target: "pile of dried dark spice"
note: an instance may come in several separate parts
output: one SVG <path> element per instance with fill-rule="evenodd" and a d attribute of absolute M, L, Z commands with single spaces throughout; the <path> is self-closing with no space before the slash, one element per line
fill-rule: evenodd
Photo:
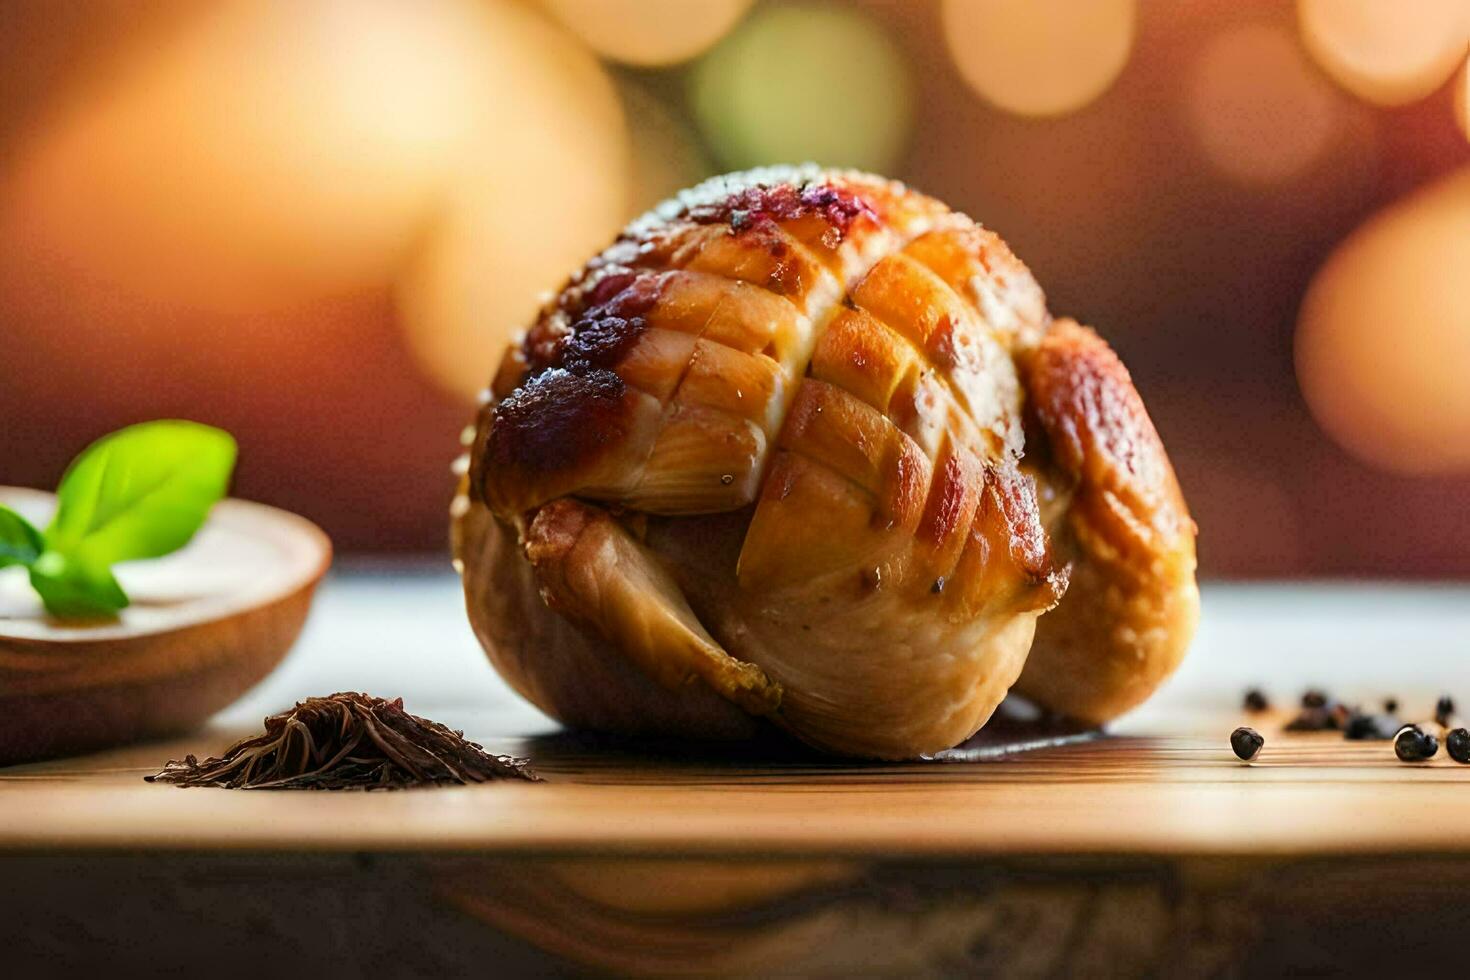
<path fill-rule="evenodd" d="M 180 785 L 251 789 L 392 789 L 441 784 L 462 785 L 504 779 L 539 780 L 524 760 L 493 755 L 445 726 L 405 712 L 401 697 L 392 701 L 357 693 L 345 692 L 301 701 L 292 709 L 264 719 L 265 732 L 234 744 L 220 757 L 199 762 L 194 755 L 170 763 L 160 772 L 145 779 Z"/>

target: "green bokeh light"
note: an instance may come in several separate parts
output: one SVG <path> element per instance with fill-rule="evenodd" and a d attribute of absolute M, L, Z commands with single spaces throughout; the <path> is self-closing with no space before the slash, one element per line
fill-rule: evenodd
<path fill-rule="evenodd" d="M 750 17 L 696 66 L 690 79 L 694 116 L 708 145 L 726 168 L 739 169 L 779 162 L 814 161 L 825 165 L 854 167 L 880 172 L 891 172 L 906 150 L 911 122 L 912 87 L 901 52 L 869 17 L 855 10 L 812 4 L 763 9 Z"/>

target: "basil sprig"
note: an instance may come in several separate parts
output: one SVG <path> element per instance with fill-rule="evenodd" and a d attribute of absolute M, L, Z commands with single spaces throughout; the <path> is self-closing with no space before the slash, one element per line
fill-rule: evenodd
<path fill-rule="evenodd" d="M 128 427 L 97 440 L 72 462 L 57 489 L 58 507 L 50 524 L 43 533 L 14 511 L 0 505 L 0 567 L 24 565 L 49 614 L 65 618 L 110 616 L 130 603 L 110 567 L 124 561 L 161 557 L 187 545 L 227 489 L 238 453 L 234 439 L 224 431 L 188 421 L 164 420 Z"/>

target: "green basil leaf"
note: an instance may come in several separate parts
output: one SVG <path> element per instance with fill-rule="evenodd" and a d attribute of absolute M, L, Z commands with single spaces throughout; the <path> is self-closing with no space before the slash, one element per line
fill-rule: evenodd
<path fill-rule="evenodd" d="M 30 581 L 50 614 L 60 618 L 86 618 L 112 616 L 129 605 L 129 599 L 106 565 L 93 565 L 81 560 L 69 559 L 55 551 L 47 551 L 30 567 Z"/>
<path fill-rule="evenodd" d="M 42 535 L 32 524 L 19 514 L 0 504 L 0 568 L 15 565 L 31 566 L 39 557 L 44 549 Z"/>
<path fill-rule="evenodd" d="M 104 580 L 99 573 L 115 562 L 163 556 L 182 547 L 194 536 L 215 503 L 226 493 L 236 457 L 236 442 L 227 432 L 192 422 L 168 420 L 135 425 L 104 437 L 85 450 L 71 465 L 58 488 L 58 509 L 45 534 L 46 549 L 62 555 L 71 570 L 63 580 L 85 588 L 89 582 L 106 591 L 111 574 Z"/>

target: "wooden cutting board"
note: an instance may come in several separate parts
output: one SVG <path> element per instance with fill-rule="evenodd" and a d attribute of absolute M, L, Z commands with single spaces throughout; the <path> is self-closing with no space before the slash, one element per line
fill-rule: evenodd
<path fill-rule="evenodd" d="M 608 971 L 645 974 L 879 973 L 921 975 L 1001 971 L 1020 975 L 1269 973 L 1433 967 L 1455 954 L 1470 919 L 1462 901 L 1470 882 L 1470 770 L 1441 756 L 1424 766 L 1397 763 L 1388 742 L 1347 742 L 1333 734 L 1286 734 L 1257 721 L 1269 741 L 1257 764 L 1236 762 L 1225 739 L 1238 718 L 1222 716 L 1215 734 L 1083 739 L 957 761 L 887 764 L 847 763 L 787 752 L 678 751 L 560 736 L 496 741 L 492 750 L 529 756 L 547 782 L 382 793 L 246 792 L 146 784 L 141 777 L 172 756 L 220 751 L 231 732 L 0 771 L 0 870 L 13 885 L 0 900 L 0 919 L 23 938 L 10 960 L 41 974 L 56 967 L 153 969 L 159 962 L 138 934 L 170 935 L 171 963 L 198 956 L 226 975 L 301 968 L 305 957 L 350 972 L 478 971 L 492 961 L 510 973 Z"/>

